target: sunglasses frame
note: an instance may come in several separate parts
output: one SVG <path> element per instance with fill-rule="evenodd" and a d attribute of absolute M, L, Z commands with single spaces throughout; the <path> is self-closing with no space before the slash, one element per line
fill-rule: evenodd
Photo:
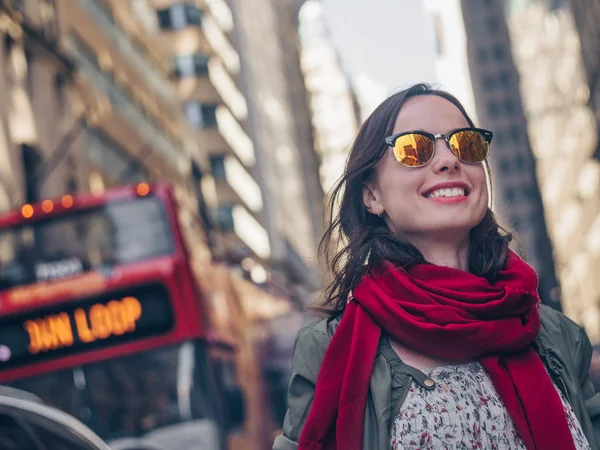
<path fill-rule="evenodd" d="M 473 127 L 465 127 L 453 130 L 447 134 L 434 134 L 420 130 L 407 131 L 395 134 L 385 138 L 385 143 L 393 149 L 397 139 L 403 136 L 411 134 L 418 134 L 429 138 L 434 143 L 434 147 L 431 158 L 423 164 L 416 166 L 407 166 L 398 161 L 396 157 L 395 158 L 399 163 L 406 167 L 422 167 L 429 163 L 435 157 L 435 143 L 438 139 L 443 138 L 447 146 L 460 161 L 466 164 L 473 164 L 474 162 L 467 162 L 459 158 L 452 150 L 450 143 L 450 139 L 457 133 L 465 131 L 474 131 L 480 133 L 488 144 L 489 147 L 494 134 L 490 131 L 485 129 Z M 484 160 L 477 162 L 481 162 L 485 160 L 489 154 L 489 148 L 488 149 L 488 154 Z"/>

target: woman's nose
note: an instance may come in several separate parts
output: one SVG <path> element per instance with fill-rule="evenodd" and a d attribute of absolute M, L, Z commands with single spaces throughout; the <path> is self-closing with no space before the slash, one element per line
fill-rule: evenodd
<path fill-rule="evenodd" d="M 459 160 L 450 149 L 447 143 L 443 137 L 439 137 L 435 143 L 435 154 L 432 162 L 433 164 L 433 169 L 437 172 L 459 172 L 461 167 Z"/>

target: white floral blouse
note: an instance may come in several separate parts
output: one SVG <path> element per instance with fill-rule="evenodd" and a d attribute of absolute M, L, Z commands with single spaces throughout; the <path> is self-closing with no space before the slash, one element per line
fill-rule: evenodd
<path fill-rule="evenodd" d="M 430 391 L 423 388 L 413 382 L 399 414 L 393 421 L 391 431 L 391 446 L 393 450 L 408 449 L 489 449 L 493 450 L 516 449 L 526 449 L 518 433 L 491 381 L 481 364 L 476 362 L 463 365 L 441 367 L 422 371 L 436 382 L 435 388 Z M 589 450 L 590 446 L 584 434 L 571 406 L 559 389 L 558 389 L 577 450 Z"/>

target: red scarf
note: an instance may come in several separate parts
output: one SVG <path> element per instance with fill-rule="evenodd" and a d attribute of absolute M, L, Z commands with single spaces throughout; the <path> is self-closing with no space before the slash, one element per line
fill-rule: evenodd
<path fill-rule="evenodd" d="M 575 448 L 560 398 L 541 360 L 531 345 L 540 330 L 536 274 L 532 268 L 511 252 L 497 282 L 490 284 L 486 279 L 460 270 L 427 264 L 418 264 L 406 272 L 387 263 L 382 270 L 364 277 L 359 283 L 328 348 L 318 376 L 314 400 L 299 441 L 299 450 L 361 450 L 366 399 L 382 328 L 394 339 L 427 355 L 460 361 L 477 358 L 489 375 L 528 450 L 557 448 L 571 450 Z"/>

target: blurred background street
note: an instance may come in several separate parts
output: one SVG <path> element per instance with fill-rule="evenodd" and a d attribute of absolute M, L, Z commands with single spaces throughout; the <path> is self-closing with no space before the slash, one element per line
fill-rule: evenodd
<path fill-rule="evenodd" d="M 124 439 L 146 439 L 167 448 L 268 449 L 283 419 L 295 332 L 316 316 L 305 308 L 320 298 L 327 279 L 316 250 L 324 229 L 326 195 L 341 174 L 353 138 L 363 120 L 387 95 L 421 81 L 437 84 L 458 96 L 479 125 L 495 132 L 491 155 L 495 210 L 504 225 L 515 231 L 540 279 L 540 298 L 584 327 L 594 345 L 600 342 L 600 0 L 0 0 L 0 384 L 23 389 L 84 423 L 114 448 L 127 448 Z"/>

